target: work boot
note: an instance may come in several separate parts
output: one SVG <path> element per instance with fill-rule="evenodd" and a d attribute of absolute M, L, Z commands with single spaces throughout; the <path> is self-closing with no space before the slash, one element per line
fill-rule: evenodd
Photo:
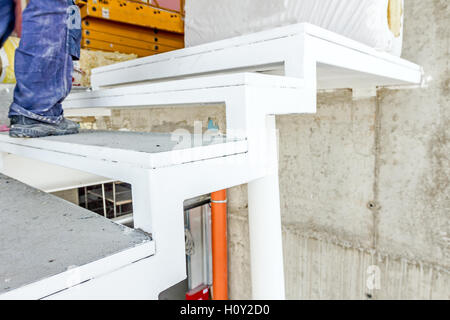
<path fill-rule="evenodd" d="M 75 122 L 68 120 L 64 118 L 57 124 L 52 124 L 36 120 L 22 116 L 11 116 L 10 123 L 10 129 L 9 133 L 10 137 L 27 138 L 36 138 L 50 136 L 57 136 L 62 135 L 75 134 L 79 132 L 79 125 Z"/>

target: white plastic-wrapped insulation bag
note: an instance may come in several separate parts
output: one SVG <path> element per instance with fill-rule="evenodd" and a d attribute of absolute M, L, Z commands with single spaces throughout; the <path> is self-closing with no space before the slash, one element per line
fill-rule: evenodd
<path fill-rule="evenodd" d="M 403 29 L 403 0 L 186 0 L 185 34 L 187 47 L 265 30 L 276 27 L 303 22 L 307 22 L 337 33 L 382 51 L 401 56 Z"/>

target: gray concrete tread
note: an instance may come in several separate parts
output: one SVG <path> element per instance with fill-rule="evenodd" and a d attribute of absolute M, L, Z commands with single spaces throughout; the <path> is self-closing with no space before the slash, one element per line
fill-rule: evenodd
<path fill-rule="evenodd" d="M 187 134 L 184 141 L 178 134 L 176 136 L 169 133 L 149 133 L 135 132 L 113 131 L 99 131 L 83 130 L 78 134 L 62 136 L 53 136 L 35 139 L 35 141 L 47 141 L 65 143 L 77 145 L 100 147 L 133 151 L 147 153 L 158 153 L 171 151 L 176 149 L 179 150 L 202 146 L 206 146 L 235 141 L 237 140 L 228 140 L 222 136 L 217 136 L 209 141 L 202 141 L 201 136 L 196 136 Z M 30 139 L 9 139 L 8 142 L 20 142 L 20 140 L 30 141 Z M 8 133 L 0 133 L 4 136 Z"/>
<path fill-rule="evenodd" d="M 0 294 L 66 271 L 70 267 L 84 265 L 150 241 L 150 237 L 144 233 L 114 223 L 98 215 L 66 201 L 33 188 L 4 175 L 0 174 Z"/>

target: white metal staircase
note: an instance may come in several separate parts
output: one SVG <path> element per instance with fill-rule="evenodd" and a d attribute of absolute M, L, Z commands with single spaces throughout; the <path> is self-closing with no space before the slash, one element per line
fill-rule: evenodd
<path fill-rule="evenodd" d="M 283 256 L 282 252 L 275 115 L 284 114 L 315 113 L 316 107 L 316 91 L 321 88 L 370 88 L 383 85 L 421 84 L 421 68 L 404 60 L 382 53 L 332 33 L 307 24 L 300 24 L 126 62 L 94 70 L 92 79 L 95 91 L 72 94 L 64 103 L 65 110 L 77 109 L 79 113 L 88 114 L 95 108 L 157 107 L 226 104 L 226 137 L 197 137 L 192 135 L 113 132 L 88 132 L 73 136 L 44 138 L 35 140 L 13 139 L 0 134 L 0 152 L 15 154 L 131 183 L 133 188 L 133 204 L 135 227 L 151 234 L 156 248 L 155 254 L 145 262 L 102 275 L 53 294 L 49 298 L 122 297 L 125 291 L 134 298 L 157 298 L 159 293 L 185 278 L 185 261 L 183 214 L 183 200 L 245 183 L 249 184 L 249 226 L 253 299 L 284 299 Z"/>

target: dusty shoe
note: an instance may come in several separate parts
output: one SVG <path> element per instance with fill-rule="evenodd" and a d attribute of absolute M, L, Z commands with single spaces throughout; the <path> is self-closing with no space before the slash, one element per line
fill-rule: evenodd
<path fill-rule="evenodd" d="M 12 116 L 10 120 L 11 125 L 9 133 L 10 137 L 27 138 L 37 138 L 41 137 L 74 134 L 78 133 L 79 129 L 79 125 L 75 122 L 68 120 L 64 118 L 59 124 L 52 124 L 39 121 L 21 116 Z"/>

